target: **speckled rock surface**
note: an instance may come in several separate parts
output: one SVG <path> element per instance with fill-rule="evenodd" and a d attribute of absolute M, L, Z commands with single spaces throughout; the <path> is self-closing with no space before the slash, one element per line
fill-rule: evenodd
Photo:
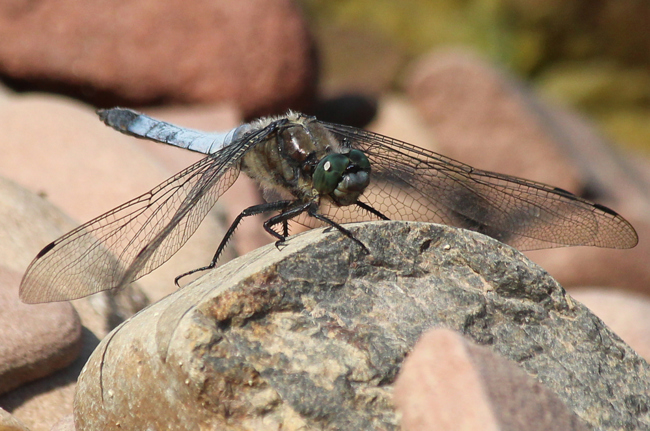
<path fill-rule="evenodd" d="M 445 326 L 515 362 L 559 397 L 581 420 L 597 430 L 636 429 L 650 426 L 647 395 L 650 391 L 650 366 L 584 307 L 571 299 L 547 273 L 513 249 L 479 234 L 437 225 L 399 222 L 351 225 L 352 232 L 371 250 L 369 257 L 340 233 L 315 230 L 291 238 L 281 252 L 268 246 L 228 263 L 135 316 L 102 341 L 80 376 L 75 402 L 75 423 L 78 430 L 144 429 L 151 427 L 180 429 L 215 428 L 224 430 L 317 429 L 399 429 L 399 421 L 392 403 L 392 385 L 402 362 L 422 333 L 433 327 Z"/>

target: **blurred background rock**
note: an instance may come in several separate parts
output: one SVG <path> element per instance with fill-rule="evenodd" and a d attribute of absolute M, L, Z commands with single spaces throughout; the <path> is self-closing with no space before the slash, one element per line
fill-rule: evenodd
<path fill-rule="evenodd" d="M 606 135 L 618 144 L 650 152 L 650 33 L 646 31 L 650 18 L 650 3 L 639 0 L 566 0 L 531 1 L 513 0 L 443 0 L 439 1 L 417 0 L 392 1 L 300 0 L 311 22 L 321 53 L 322 68 L 321 91 L 326 94 L 334 94 L 352 89 L 361 90 L 374 94 L 398 88 L 410 61 L 436 47 L 459 46 L 469 47 L 531 82 L 541 95 L 575 108 L 596 120 Z"/>
<path fill-rule="evenodd" d="M 247 6 L 206 8 L 211 2 L 198 2 L 190 6 L 182 2 L 128 2 L 120 8 L 106 9 L 105 5 L 85 5 L 86 13 L 78 13 L 76 2 L 5 2 L 1 7 L 0 30 L 5 48 L 0 48 L 0 77 L 14 89 L 58 91 L 100 105 L 113 105 L 124 101 L 126 91 L 135 105 L 170 103 L 210 103 L 218 92 L 220 97 L 255 93 L 258 102 L 241 101 L 246 117 L 292 108 L 305 109 L 313 95 L 316 69 L 314 62 L 320 61 L 319 94 L 329 96 L 352 92 L 375 95 L 400 88 L 406 70 L 413 59 L 437 47 L 467 46 L 531 82 L 541 94 L 577 109 L 596 119 L 604 133 L 618 144 L 650 152 L 650 33 L 646 31 L 650 16 L 650 3 L 640 0 L 558 0 L 536 1 L 508 0 L 402 0 L 300 0 L 296 2 L 308 18 L 309 29 L 302 28 L 291 1 L 270 2 L 256 0 Z M 142 68 L 172 75 L 196 92 L 179 97 L 163 91 L 145 95 L 145 87 L 170 85 L 167 79 L 151 79 L 138 83 L 139 90 L 107 79 L 91 81 L 82 56 L 101 58 L 101 47 L 119 51 L 117 58 L 124 60 L 131 48 L 124 43 L 103 44 L 96 40 L 107 39 L 112 35 L 132 33 L 139 48 L 156 55 L 137 64 Z M 311 61 L 285 62 L 277 72 L 264 71 L 264 67 L 256 67 L 257 79 L 242 71 L 242 63 L 230 55 L 235 48 L 247 51 L 244 61 L 254 64 L 261 53 L 314 56 Z M 192 32 L 225 33 L 227 42 L 217 44 L 204 37 L 205 44 L 181 45 L 188 32 L 175 27 L 168 13 L 175 8 L 193 22 Z M 201 72 L 186 59 L 181 68 L 165 57 L 176 51 L 204 61 L 219 54 L 223 61 L 208 85 L 198 78 Z M 275 74 L 293 74 L 283 82 L 284 99 L 274 105 L 262 88 L 279 82 Z M 52 47 L 65 40 L 70 56 L 56 54 L 57 66 L 45 73 Z M 282 34 L 270 32 L 273 19 L 282 19 L 291 39 L 277 45 Z M 146 76 L 123 67 L 121 79 Z M 313 33 L 318 54 L 308 52 L 312 47 L 304 42 Z M 254 44 L 242 42 L 262 33 L 266 36 Z M 252 85 L 232 85 L 232 76 Z M 19 60 L 32 55 L 31 69 Z M 101 70 L 105 78 L 111 68 L 106 61 Z M 151 46 L 149 37 L 160 39 L 160 45 Z M 238 20 L 224 10 L 237 9 Z M 85 26 L 94 38 L 75 28 Z M 272 52 L 263 41 L 278 46 Z M 222 9 L 221 23 L 215 9 Z M 79 82 L 73 83 L 69 76 L 76 76 Z M 70 48 L 76 39 L 79 49 Z M 214 89 L 230 85 L 231 90 Z"/>

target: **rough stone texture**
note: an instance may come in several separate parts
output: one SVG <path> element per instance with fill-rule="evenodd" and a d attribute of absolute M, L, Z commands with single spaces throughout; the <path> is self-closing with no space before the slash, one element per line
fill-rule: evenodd
<path fill-rule="evenodd" d="M 13 98 L 11 102 L 0 105 L 0 124 L 7 125 L 0 143 L 0 175 L 11 179 L 36 193 L 44 194 L 48 200 L 58 206 L 80 223 L 85 222 L 146 192 L 177 172 L 166 168 L 140 145 L 140 140 L 128 137 L 104 125 L 90 107 L 63 98 L 34 95 Z M 172 280 L 177 275 L 208 262 L 224 232 L 222 207 L 217 205 L 204 221 L 191 239 L 167 264 L 137 282 L 153 301 L 177 289 Z M 63 229 L 60 233 L 46 237 L 36 237 L 37 247 L 31 248 L 25 264 L 18 269 L 22 271 L 41 248 L 70 229 Z M 177 157 L 182 161 L 188 151 L 175 148 Z M 216 123 L 213 128 L 220 129 Z"/>
<path fill-rule="evenodd" d="M 584 288 L 571 289 L 570 294 L 586 306 L 603 321 L 632 348 L 648 362 L 650 359 L 650 299 L 647 295 L 603 288 Z"/>
<path fill-rule="evenodd" d="M 0 72 L 18 88 L 59 92 L 102 106 L 126 105 L 133 106 L 161 103 L 213 103 L 219 101 L 232 101 L 250 117 L 308 104 L 313 97 L 317 75 L 315 50 L 307 26 L 297 5 L 292 0 L 214 1 L 205 0 L 189 3 L 178 0 L 134 0 L 111 4 L 100 1 L 77 2 L 72 0 L 53 2 L 3 2 L 0 8 Z"/>
<path fill-rule="evenodd" d="M 424 331 L 437 326 L 447 327 L 515 362 L 554 393 L 584 421 L 596 430 L 636 429 L 650 426 L 649 402 L 650 366 L 582 305 L 570 299 L 562 288 L 545 272 L 515 250 L 475 233 L 437 225 L 392 222 L 350 225 L 350 229 L 371 251 L 370 257 L 338 232 L 311 231 L 292 238 L 280 252 L 270 245 L 227 264 L 135 316 L 103 340 L 80 376 L 75 402 L 75 423 L 78 430 L 145 429 L 149 427 L 188 429 L 201 427 L 226 430 L 275 429 L 398 429 L 399 423 L 392 406 L 392 385 L 403 359 Z"/>
<path fill-rule="evenodd" d="M 531 431 L 556 430 L 573 430 L 588 431 L 587 427 L 562 403 L 558 397 L 512 362 L 496 354 L 486 347 L 469 342 L 457 333 L 446 329 L 434 329 L 424 334 L 406 359 L 395 384 L 395 404 L 402 417 L 401 425 L 404 431 L 434 430 L 438 431 L 473 430 L 495 431 L 502 430 L 527 430 Z"/>
<path fill-rule="evenodd" d="M 21 278 L 21 274 L 0 266 L 0 338 L 0 395 L 25 383 L 43 377 L 72 363 L 79 353 L 81 346 L 81 326 L 79 317 L 70 303 L 40 304 L 34 307 L 21 303 L 17 294 Z"/>
<path fill-rule="evenodd" d="M 560 187 L 610 207 L 623 215 L 634 225 L 641 238 L 650 236 L 650 201 L 646 186 L 630 164 L 612 150 L 610 145 L 585 121 L 573 112 L 553 107 L 538 98 L 519 81 L 502 70 L 466 52 L 443 51 L 433 53 L 415 64 L 406 84 L 409 96 L 432 131 L 436 140 L 435 150 L 478 168 L 522 177 Z M 566 287 L 584 285 L 616 286 L 647 291 L 650 287 L 650 267 L 644 263 L 650 253 L 650 243 L 642 241 L 635 249 L 623 252 L 604 249 L 582 248 L 531 252 L 530 256 Z M 587 265 L 591 267 L 590 271 L 575 271 Z"/>

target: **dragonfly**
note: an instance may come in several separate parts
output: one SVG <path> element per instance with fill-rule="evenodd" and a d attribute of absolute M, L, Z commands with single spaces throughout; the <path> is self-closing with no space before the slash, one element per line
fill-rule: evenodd
<path fill-rule="evenodd" d="M 107 290 L 118 290 L 152 271 L 169 259 L 190 237 L 215 203 L 243 172 L 258 182 L 272 199 L 245 209 L 237 216 L 225 234 L 210 264 L 178 276 L 175 281 L 188 274 L 213 268 L 242 220 L 249 216 L 273 213 L 262 225 L 280 246 L 289 236 L 288 222 L 297 222 L 308 227 L 329 226 L 339 231 L 366 253 L 369 249 L 344 226 L 349 222 L 394 219 L 441 223 L 477 231 L 521 250 L 581 245 L 621 249 L 634 247 L 639 240 L 633 226 L 615 211 L 559 188 L 512 176 L 481 170 L 436 153 L 390 137 L 348 126 L 320 121 L 314 117 L 291 111 L 282 116 L 262 118 L 235 128 L 226 133 L 210 133 L 177 126 L 125 108 L 98 110 L 99 117 L 107 125 L 125 134 L 206 154 L 204 158 L 149 191 L 82 225 L 44 247 L 30 264 L 21 282 L 20 297 L 24 302 L 33 303 L 71 300 Z"/>

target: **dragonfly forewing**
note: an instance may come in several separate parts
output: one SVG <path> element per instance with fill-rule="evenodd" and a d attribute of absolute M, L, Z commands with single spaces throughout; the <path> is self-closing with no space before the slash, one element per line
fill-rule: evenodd
<path fill-rule="evenodd" d="M 324 123 L 325 127 L 341 141 L 342 145 L 363 150 L 370 160 L 372 167 L 372 183 L 361 199 L 389 218 L 442 223 L 478 231 L 522 250 L 530 250 L 562 246 L 583 245 L 613 248 L 630 248 L 636 245 L 638 238 L 634 228 L 625 219 L 608 208 L 593 203 L 560 189 L 515 177 L 480 170 L 435 153 L 392 138 L 346 126 Z M 328 208 L 330 216 L 337 220 L 342 216 L 347 222 L 369 217 L 361 211 L 356 216 L 348 210 L 338 215 L 339 208 Z"/>
<path fill-rule="evenodd" d="M 572 245 L 586 245 L 615 248 L 631 248 L 639 241 L 633 227 L 622 217 L 606 207 L 587 201 L 566 191 L 536 182 L 480 170 L 427 150 L 384 136 L 351 127 L 321 122 L 293 111 L 282 117 L 261 119 L 241 126 L 225 134 L 211 134 L 175 126 L 126 109 L 113 109 L 99 113 L 105 122 L 123 133 L 210 154 L 150 191 L 87 223 L 45 247 L 29 266 L 21 284 L 21 298 L 28 303 L 74 299 L 104 290 L 117 289 L 152 271 L 169 259 L 190 237 L 219 197 L 234 183 L 242 170 L 268 191 L 285 196 L 282 200 L 250 207 L 239 215 L 222 240 L 210 265 L 196 270 L 211 269 L 242 218 L 272 209 L 281 213 L 270 218 L 265 227 L 281 241 L 285 241 L 288 221 L 295 221 L 313 227 L 324 223 L 334 227 L 366 249 L 341 223 L 377 219 L 393 219 L 443 223 L 480 232 L 523 250 Z M 282 225 L 282 235 L 271 229 Z"/>
<path fill-rule="evenodd" d="M 222 151 L 204 158 L 148 192 L 88 222 L 45 247 L 28 267 L 21 284 L 20 297 L 25 302 L 34 303 L 75 299 L 105 290 L 118 289 L 152 271 L 169 259 L 191 236 L 217 200 L 236 180 L 240 171 L 241 155 L 266 137 L 263 130 L 248 136 L 240 145 L 227 147 Z"/>

